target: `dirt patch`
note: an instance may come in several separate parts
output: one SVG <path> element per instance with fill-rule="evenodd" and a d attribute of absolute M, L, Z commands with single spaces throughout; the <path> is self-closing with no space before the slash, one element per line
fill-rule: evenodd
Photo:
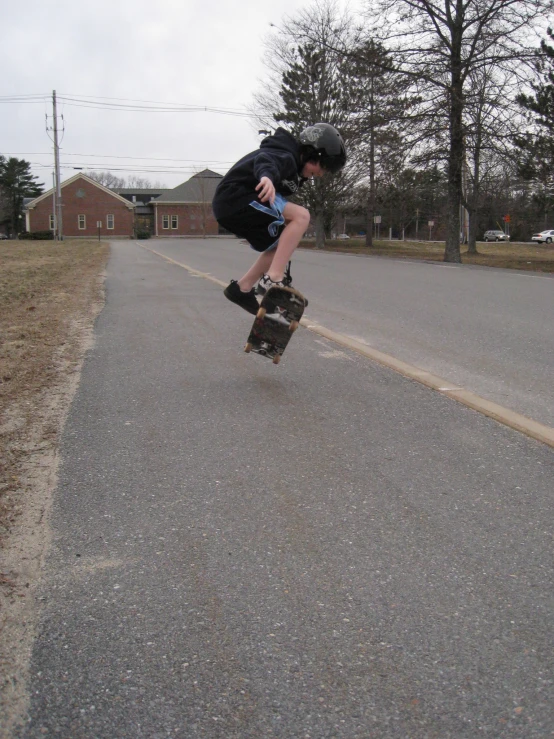
<path fill-rule="evenodd" d="M 94 321 L 103 304 L 103 276 L 110 247 L 97 241 L 34 242 L 12 242 L 0 243 L 0 486 L 0 717 L 0 737 L 10 737 L 15 726 L 25 714 L 27 704 L 26 679 L 36 620 L 35 590 L 49 541 L 48 513 L 57 478 L 59 440 L 70 404 L 77 387 L 84 354 L 91 345 Z"/>
<path fill-rule="evenodd" d="M 461 263 L 490 267 L 554 273 L 554 245 L 541 245 L 525 243 L 478 243 L 478 255 L 468 254 L 465 246 L 461 247 Z M 345 241 L 337 240 L 326 241 L 324 251 L 362 255 L 369 255 L 425 261 L 443 261 L 445 247 L 444 242 L 376 241 L 372 247 L 366 247 L 364 239 L 350 239 Z M 316 247 L 313 241 L 306 240 L 301 243 L 301 248 L 312 249 Z"/>

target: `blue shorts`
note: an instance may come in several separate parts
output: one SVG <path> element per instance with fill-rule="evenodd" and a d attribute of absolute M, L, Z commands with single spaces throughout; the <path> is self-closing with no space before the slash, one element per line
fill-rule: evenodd
<path fill-rule="evenodd" d="M 286 224 L 283 212 L 288 201 L 282 196 L 277 194 L 273 205 L 254 200 L 249 205 L 232 215 L 218 219 L 220 225 L 240 238 L 247 240 L 253 249 L 258 252 L 267 251 L 276 248 L 283 230 Z"/>

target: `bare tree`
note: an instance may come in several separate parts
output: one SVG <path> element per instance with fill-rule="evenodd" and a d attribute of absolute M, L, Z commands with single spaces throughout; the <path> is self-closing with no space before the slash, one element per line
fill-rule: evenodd
<path fill-rule="evenodd" d="M 107 171 L 84 171 L 83 174 L 109 189 L 121 189 L 126 187 L 126 183 L 125 178 L 118 177 Z"/>
<path fill-rule="evenodd" d="M 128 178 L 116 176 L 109 171 L 84 171 L 83 174 L 104 186 L 110 189 L 114 190 L 127 188 L 132 189 L 155 189 L 157 188 L 166 189 L 159 181 L 153 183 L 149 180 L 132 174 Z"/>
<path fill-rule="evenodd" d="M 448 210 L 445 261 L 460 262 L 460 206 L 463 196 L 463 174 L 466 150 L 464 118 L 472 73 L 485 69 L 496 69 L 517 76 L 534 60 L 533 31 L 540 21 L 553 7 L 551 0 L 445 0 L 441 4 L 428 0 L 380 0 L 368 10 L 369 27 L 368 32 L 372 37 L 378 27 L 381 31 L 381 40 L 393 51 L 400 70 L 414 81 L 414 86 L 423 95 L 425 112 L 430 116 L 446 107 L 448 124 L 447 159 L 448 191 Z"/>

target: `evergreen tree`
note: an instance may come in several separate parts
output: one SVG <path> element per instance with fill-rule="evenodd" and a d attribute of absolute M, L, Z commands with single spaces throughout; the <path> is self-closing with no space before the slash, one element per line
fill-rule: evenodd
<path fill-rule="evenodd" d="M 401 133 L 401 126 L 406 126 L 409 109 L 415 103 L 415 97 L 408 94 L 411 82 L 397 73 L 391 56 L 382 44 L 374 40 L 370 40 L 352 51 L 343 64 L 344 76 L 344 84 L 349 86 L 348 102 L 351 108 L 360 143 L 359 154 L 366 170 L 365 175 L 369 179 L 366 215 L 366 246 L 372 246 L 373 226 L 376 204 L 377 180 L 392 162 L 404 158 L 406 136 Z"/>
<path fill-rule="evenodd" d="M 35 176 L 31 174 L 29 162 L 12 157 L 8 159 L 0 156 L 0 186 L 7 202 L 8 218 L 11 234 L 14 235 L 20 231 L 20 222 L 23 216 L 23 199 L 29 197 L 38 197 L 44 190 L 43 185 L 38 183 Z"/>
<path fill-rule="evenodd" d="M 348 148 L 349 134 L 349 115 L 348 108 L 345 104 L 345 91 L 341 61 L 338 57 L 323 46 L 297 46 L 296 59 L 283 73 L 279 94 L 282 102 L 282 110 L 273 114 L 275 121 L 286 125 L 294 135 L 298 135 L 304 128 L 317 122 L 325 122 L 335 126 L 341 132 Z M 339 209 L 343 207 L 351 184 L 351 178 L 348 171 L 316 180 L 310 186 L 303 189 L 299 196 L 299 200 L 304 203 L 314 216 L 316 231 L 316 247 L 322 247 L 333 226 Z"/>
<path fill-rule="evenodd" d="M 519 174 L 530 186 L 533 201 L 544 217 L 543 227 L 548 228 L 548 215 L 554 206 L 554 177 L 552 173 L 554 165 L 554 47 L 543 40 L 541 44 L 541 52 L 536 65 L 538 81 L 531 84 L 532 94 L 520 94 L 516 100 L 527 114 L 531 129 L 514 137 L 514 142 L 518 151 Z M 550 27 L 547 32 L 550 39 L 554 41 L 554 32 Z"/>
<path fill-rule="evenodd" d="M 262 126 L 273 128 L 276 122 L 282 124 L 295 135 L 308 126 L 318 122 L 330 123 L 339 130 L 345 141 L 348 159 L 347 166 L 340 173 L 315 180 L 300 191 L 298 199 L 313 214 L 316 230 L 316 246 L 321 247 L 334 226 L 338 215 L 346 207 L 359 175 L 356 171 L 356 131 L 352 124 L 351 106 L 348 97 L 351 86 L 345 82 L 345 55 L 332 49 L 338 38 L 342 47 L 351 45 L 347 39 L 353 35 L 353 24 L 347 15 L 340 16 L 334 3 L 323 0 L 287 21 L 275 36 L 268 41 L 268 65 L 272 71 L 270 82 L 266 81 L 263 92 L 256 96 L 258 120 Z"/>

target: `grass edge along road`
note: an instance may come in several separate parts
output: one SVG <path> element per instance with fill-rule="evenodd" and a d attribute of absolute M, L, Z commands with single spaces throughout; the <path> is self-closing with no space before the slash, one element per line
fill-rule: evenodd
<path fill-rule="evenodd" d="M 529 243 L 509 242 L 481 243 L 477 245 L 478 255 L 467 254 L 467 246 L 461 246 L 462 264 L 548 273 L 554 273 L 554 245 Z M 401 259 L 440 262 L 444 260 L 445 242 L 405 241 L 394 241 L 374 240 L 373 247 L 366 247 L 364 238 L 353 238 L 346 240 L 329 240 L 321 251 L 327 251 L 359 255 L 387 257 Z M 307 249 L 315 249 L 314 240 L 303 240 L 300 247 Z"/>

